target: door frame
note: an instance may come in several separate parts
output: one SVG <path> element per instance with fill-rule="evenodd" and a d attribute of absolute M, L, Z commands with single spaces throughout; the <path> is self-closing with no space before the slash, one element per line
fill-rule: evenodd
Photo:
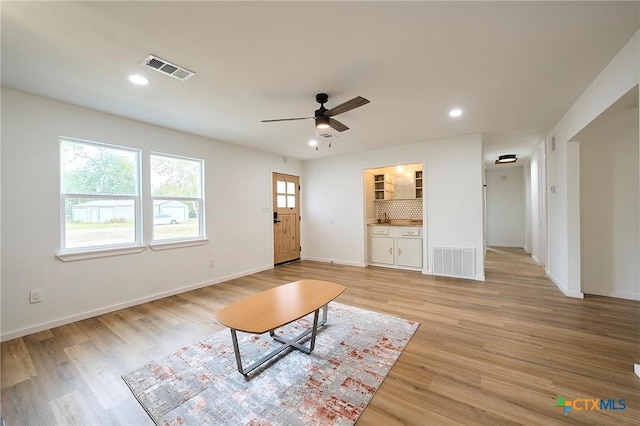
<path fill-rule="evenodd" d="M 270 172 L 270 193 L 271 205 L 269 209 L 270 213 L 270 220 L 272 220 L 271 233 L 271 258 L 274 266 L 298 260 L 301 260 L 301 246 L 302 242 L 301 231 L 301 219 L 302 215 L 301 196 L 301 177 L 299 173 L 287 171 L 281 171 L 272 169 Z M 298 179 L 298 189 L 296 194 L 299 219 L 296 223 L 296 231 L 298 235 L 298 243 L 299 249 L 297 258 L 281 262 L 276 263 L 275 234 L 275 227 L 276 223 L 274 219 L 274 215 L 276 207 L 275 190 L 275 175 L 277 174 L 286 175 L 294 177 Z"/>

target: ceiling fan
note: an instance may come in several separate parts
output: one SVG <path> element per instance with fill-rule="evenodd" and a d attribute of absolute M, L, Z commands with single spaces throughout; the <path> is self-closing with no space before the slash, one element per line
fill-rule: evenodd
<path fill-rule="evenodd" d="M 359 107 L 371 102 L 364 98 L 359 96 L 352 99 L 330 109 L 326 109 L 324 105 L 328 100 L 328 95 L 324 93 L 318 93 L 316 96 L 316 102 L 321 104 L 320 108 L 316 110 L 314 116 L 310 117 L 289 118 L 279 119 L 262 120 L 262 122 L 270 122 L 287 121 L 311 119 L 315 119 L 316 128 L 321 129 L 325 129 L 330 127 L 339 132 L 343 132 L 349 129 L 347 126 L 332 117 Z"/>

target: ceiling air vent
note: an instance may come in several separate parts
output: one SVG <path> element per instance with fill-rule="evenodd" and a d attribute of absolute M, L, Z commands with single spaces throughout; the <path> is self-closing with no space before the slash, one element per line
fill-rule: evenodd
<path fill-rule="evenodd" d="M 165 60 L 160 58 L 153 55 L 149 55 L 144 61 L 143 64 L 155 70 L 178 79 L 185 81 L 194 75 L 195 73 L 177 65 L 171 63 Z"/>

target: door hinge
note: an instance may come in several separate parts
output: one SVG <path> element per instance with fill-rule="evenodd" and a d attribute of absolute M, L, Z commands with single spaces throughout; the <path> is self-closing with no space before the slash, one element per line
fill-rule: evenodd
<path fill-rule="evenodd" d="M 301 216 L 299 216 L 299 221 L 301 221 Z"/>
<path fill-rule="evenodd" d="M 299 185 L 298 188 L 299 192 L 301 189 L 301 185 Z"/>

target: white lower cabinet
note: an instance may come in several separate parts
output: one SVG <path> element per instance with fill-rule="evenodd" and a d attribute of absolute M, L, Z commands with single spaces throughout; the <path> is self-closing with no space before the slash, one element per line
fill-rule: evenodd
<path fill-rule="evenodd" d="M 421 227 L 416 226 L 410 227 L 388 226 L 370 226 L 369 241 L 370 264 L 376 265 L 401 268 L 404 269 L 421 269 L 423 264 L 422 247 Z"/>
<path fill-rule="evenodd" d="M 376 236 L 370 236 L 370 255 L 372 263 L 389 264 L 394 264 L 394 238 L 390 237 Z"/>
<path fill-rule="evenodd" d="M 414 238 L 400 237 L 396 239 L 397 244 L 397 253 L 396 264 L 400 266 L 422 268 L 422 238 Z"/>

